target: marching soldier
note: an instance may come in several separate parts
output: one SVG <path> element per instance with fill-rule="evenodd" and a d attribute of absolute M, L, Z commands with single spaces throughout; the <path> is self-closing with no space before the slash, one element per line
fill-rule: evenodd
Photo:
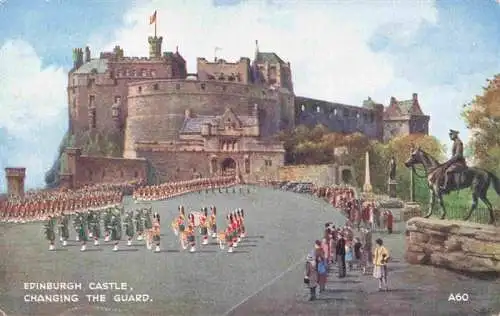
<path fill-rule="evenodd" d="M 78 223 L 78 240 L 82 242 L 82 245 L 80 251 L 82 251 L 82 252 L 86 250 L 86 244 L 88 240 L 88 236 L 87 231 L 88 224 L 86 223 L 84 214 L 80 213 L 76 216 L 79 218 L 75 221 Z"/>
<path fill-rule="evenodd" d="M 49 216 L 49 218 L 46 224 L 45 225 L 45 230 L 46 238 L 49 242 L 49 251 L 51 251 L 55 250 L 55 244 L 54 242 L 56 237 L 55 230 L 56 224 L 56 220 L 53 216 Z"/>
<path fill-rule="evenodd" d="M 142 211 L 143 210 L 138 210 L 135 217 L 136 231 L 138 235 L 137 240 L 139 241 L 143 240 L 144 226 L 144 217 Z"/>
<path fill-rule="evenodd" d="M 228 214 L 227 218 L 227 225 L 225 233 L 226 232 L 225 237 L 226 235 L 226 241 L 228 245 L 228 253 L 232 253 L 233 251 L 233 227 L 231 224 L 232 221 L 231 214 Z"/>
<path fill-rule="evenodd" d="M 155 213 L 154 215 L 153 230 L 153 240 L 156 245 L 154 252 L 158 253 L 159 251 L 160 253 L 160 240 L 161 236 L 160 221 L 160 217 L 158 213 Z"/>
<path fill-rule="evenodd" d="M 193 253 L 196 251 L 195 232 L 195 228 L 192 221 L 189 221 L 187 228 L 186 226 L 186 231 L 187 241 L 191 247 L 190 250 L 191 253 Z M 189 216 L 193 216 L 191 213 Z"/>
<path fill-rule="evenodd" d="M 203 237 L 202 245 L 208 245 L 208 211 L 206 207 L 204 207 L 202 211 L 202 216 L 201 214 L 200 220 L 201 234 Z"/>
<path fill-rule="evenodd" d="M 105 213 L 103 222 L 104 228 L 104 232 L 105 236 L 104 241 L 106 242 L 110 241 L 111 233 L 111 228 L 110 230 L 111 225 L 111 221 L 113 214 L 112 215 L 112 210 L 109 208 L 108 208 Z"/>
<path fill-rule="evenodd" d="M 212 238 L 217 238 L 217 227 L 216 212 L 216 208 L 215 206 L 211 206 L 211 213 L 209 222 L 210 224 L 212 234 Z"/>
<path fill-rule="evenodd" d="M 113 251 L 118 251 L 118 246 L 120 239 L 121 241 L 122 227 L 121 220 L 119 214 L 113 214 L 112 218 L 111 219 L 111 224 L 110 228 L 111 230 L 111 239 L 114 243 Z"/>
<path fill-rule="evenodd" d="M 129 211 L 126 216 L 124 221 L 124 225 L 125 233 L 127 236 L 127 245 L 130 246 L 132 245 L 132 241 L 135 234 L 134 227 L 133 211 Z"/>
<path fill-rule="evenodd" d="M 80 214 L 81 214 L 80 212 L 76 212 L 76 215 L 73 221 L 73 226 L 75 230 L 76 234 L 76 240 L 77 242 L 80 241 L 80 234 L 79 234 L 81 222 L 82 218 Z"/>
<path fill-rule="evenodd" d="M 67 241 L 69 238 L 69 224 L 70 216 L 65 214 L 62 212 L 59 221 L 60 219 L 59 228 L 60 236 L 62 241 L 62 245 L 65 246 L 67 245 Z"/>
<path fill-rule="evenodd" d="M 100 214 L 95 212 L 94 211 L 91 218 L 92 222 L 90 224 L 91 229 L 89 235 L 89 237 L 93 237 L 94 241 L 94 245 L 97 246 L 99 245 L 99 240 L 101 236 L 101 231 Z"/>

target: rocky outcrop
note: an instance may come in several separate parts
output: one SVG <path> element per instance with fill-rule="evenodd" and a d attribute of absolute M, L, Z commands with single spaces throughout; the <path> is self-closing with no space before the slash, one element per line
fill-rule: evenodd
<path fill-rule="evenodd" d="M 432 219 L 426 219 L 417 217 L 411 219 L 407 222 L 406 235 L 406 249 L 405 260 L 411 264 L 425 264 L 460 271 L 471 273 L 500 273 L 500 228 L 492 226 L 459 221 Z"/>

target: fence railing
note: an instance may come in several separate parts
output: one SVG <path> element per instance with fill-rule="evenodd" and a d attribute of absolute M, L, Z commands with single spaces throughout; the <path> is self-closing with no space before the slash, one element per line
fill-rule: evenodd
<path fill-rule="evenodd" d="M 467 220 L 469 221 L 482 224 L 487 224 L 490 219 L 490 213 L 488 209 L 484 207 L 478 207 L 472 212 L 471 217 Z M 463 220 L 468 213 L 470 208 L 454 208 L 447 208 L 446 218 L 449 219 Z M 500 220 L 500 209 L 494 209 L 494 217 L 498 223 Z M 440 212 L 439 214 L 435 214 L 440 217 Z"/>

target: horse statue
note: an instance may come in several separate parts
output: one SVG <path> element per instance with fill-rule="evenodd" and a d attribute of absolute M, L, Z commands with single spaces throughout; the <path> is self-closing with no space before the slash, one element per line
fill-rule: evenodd
<path fill-rule="evenodd" d="M 446 209 L 444 204 L 443 195 L 448 194 L 453 191 L 458 191 L 465 188 L 471 188 L 472 192 L 472 204 L 468 213 L 464 220 L 468 220 L 477 206 L 479 198 L 487 207 L 490 214 L 489 224 L 494 224 L 495 220 L 494 216 L 493 207 L 487 197 L 487 193 L 491 182 L 497 194 L 500 195 L 500 179 L 494 174 L 486 170 L 474 167 L 468 167 L 448 179 L 448 183 L 443 183 L 445 179 L 444 173 L 445 165 L 440 163 L 434 158 L 419 147 L 412 149 L 410 156 L 404 164 L 408 168 L 412 168 L 415 173 L 414 166 L 420 164 L 424 167 L 426 175 L 421 176 L 417 174 L 420 177 L 426 177 L 430 192 L 430 204 L 428 212 L 424 217 L 427 218 L 431 216 L 434 208 L 437 196 L 440 205 L 443 211 L 441 219 L 445 219 L 446 215 Z"/>

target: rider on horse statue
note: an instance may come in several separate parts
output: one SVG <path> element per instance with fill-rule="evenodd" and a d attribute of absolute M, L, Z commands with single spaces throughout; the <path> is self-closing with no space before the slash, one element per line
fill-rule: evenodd
<path fill-rule="evenodd" d="M 444 181 L 441 187 L 441 190 L 445 190 L 448 189 L 447 185 L 449 180 L 451 176 L 460 172 L 464 171 L 467 167 L 463 151 L 463 144 L 458 136 L 459 132 L 455 130 L 450 129 L 449 134 L 450 139 L 453 141 L 452 152 L 452 156 L 444 165 L 445 173 L 444 177 Z"/>

